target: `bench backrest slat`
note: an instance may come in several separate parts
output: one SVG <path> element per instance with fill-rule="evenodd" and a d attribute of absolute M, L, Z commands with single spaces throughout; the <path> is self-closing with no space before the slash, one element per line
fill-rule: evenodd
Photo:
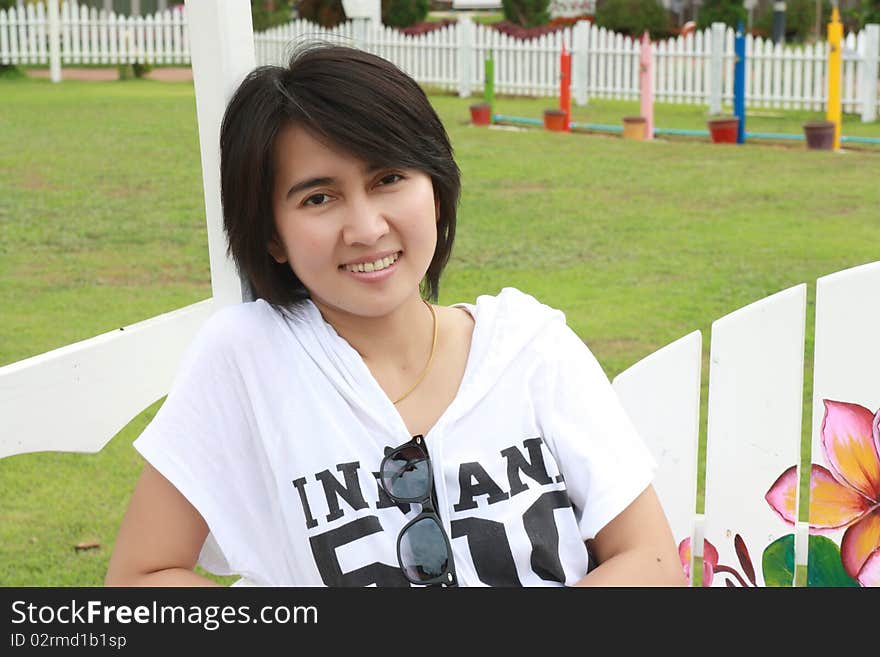
<path fill-rule="evenodd" d="M 700 331 L 694 331 L 644 358 L 614 378 L 612 384 L 629 416 L 647 444 L 658 464 L 654 487 L 664 508 L 677 544 L 692 537 L 694 529 L 694 511 L 696 507 L 702 339 Z"/>
<path fill-rule="evenodd" d="M 799 464 L 803 405 L 803 379 L 806 285 L 800 284 L 742 308 L 714 322 L 711 335 L 707 432 L 704 537 L 718 551 L 718 563 L 743 574 L 742 558 L 736 549 L 736 535 L 740 536 L 753 566 L 757 585 L 764 585 L 761 565 L 763 552 L 768 545 L 793 531 L 765 500 L 764 495 L 785 470 Z M 713 578 L 713 585 L 725 586 L 729 576 L 741 584 L 733 574 Z"/>

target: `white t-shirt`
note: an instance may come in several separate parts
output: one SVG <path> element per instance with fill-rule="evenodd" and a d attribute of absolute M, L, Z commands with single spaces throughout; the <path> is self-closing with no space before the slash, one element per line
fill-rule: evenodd
<path fill-rule="evenodd" d="M 260 300 L 224 308 L 211 317 L 188 349 L 165 403 L 134 445 L 200 512 L 211 531 L 198 560 L 206 570 L 222 575 L 236 574 L 255 585 L 316 586 L 409 585 L 399 569 L 396 548 L 399 531 L 421 510 L 419 505 L 395 505 L 382 492 L 375 477 L 386 449 L 411 440 L 403 420 L 356 351 L 327 323 L 309 300 L 281 311 Z M 588 555 L 584 544 L 650 485 L 656 464 L 630 422 L 594 355 L 565 323 L 564 314 L 511 287 L 494 296 L 480 296 L 474 304 L 460 304 L 476 319 L 471 348 L 458 395 L 424 438 L 432 463 L 438 512 L 452 545 L 458 583 L 463 586 L 571 586 L 588 571 Z"/>

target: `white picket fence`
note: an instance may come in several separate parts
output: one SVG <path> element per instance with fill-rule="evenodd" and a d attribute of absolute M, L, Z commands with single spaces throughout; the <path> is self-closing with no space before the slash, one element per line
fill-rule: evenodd
<path fill-rule="evenodd" d="M 311 38 L 353 44 L 393 61 L 421 83 L 459 92 L 463 96 L 481 92 L 484 85 L 484 60 L 491 54 L 494 60 L 495 92 L 508 95 L 555 96 L 559 94 L 559 57 L 564 45 L 572 55 L 572 94 L 576 103 L 585 104 L 589 98 L 639 99 L 639 67 L 640 45 L 637 40 L 584 22 L 531 40 L 517 39 L 464 18 L 457 23 L 422 35 L 406 36 L 387 26 L 373 30 L 350 23 L 328 30 L 302 20 L 273 28 L 255 36 L 259 64 L 281 64 L 286 58 L 292 45 Z M 660 102 L 719 105 L 733 102 L 734 54 L 734 29 L 721 26 L 654 44 L 654 96 Z M 782 46 L 750 35 L 746 37 L 746 102 L 749 107 L 822 110 L 826 99 L 828 47 L 826 41 L 807 46 Z M 877 81 L 880 58 L 880 26 L 871 25 L 857 34 L 850 33 L 845 38 L 842 78 L 842 111 L 861 114 L 864 121 L 874 120 L 880 100 Z M 721 77 L 717 101 L 713 104 L 713 78 Z"/>
<path fill-rule="evenodd" d="M 144 63 L 159 64 L 190 64 L 189 42 L 185 12 L 168 9 L 150 16 L 124 16 L 71 2 L 60 2 L 59 22 L 61 63 L 71 65 Z M 27 65 L 50 64 L 50 14 L 43 3 L 0 11 L 0 64 Z"/>
<path fill-rule="evenodd" d="M 577 104 L 586 104 L 589 98 L 638 99 L 640 93 L 638 40 L 583 22 L 531 40 L 516 39 L 464 17 L 456 23 L 425 34 L 409 36 L 385 25 L 374 28 L 365 21 L 350 21 L 330 30 L 301 19 L 254 35 L 258 64 L 283 63 L 293 44 L 315 38 L 355 45 L 391 60 L 423 84 L 458 92 L 462 97 L 481 92 L 484 85 L 484 60 L 491 54 L 494 59 L 496 93 L 553 97 L 559 93 L 559 56 L 564 45 L 572 54 L 572 96 Z M 60 13 L 60 61 L 64 64 L 189 64 L 189 46 L 184 12 L 168 10 L 147 17 L 125 17 L 63 1 Z M 705 104 L 714 109 L 733 102 L 734 29 L 718 26 L 654 44 L 654 96 L 659 102 Z M 746 38 L 746 103 L 748 108 L 770 108 L 822 110 L 826 100 L 828 47 L 826 41 L 804 46 L 774 45 L 771 41 L 750 36 Z M 880 26 L 870 24 L 863 31 L 846 35 L 843 47 L 842 82 L 842 111 L 861 114 L 863 122 L 875 120 L 880 102 L 877 83 L 880 58 Z M 0 64 L 44 64 L 50 62 L 50 23 L 44 3 L 0 12 Z"/>

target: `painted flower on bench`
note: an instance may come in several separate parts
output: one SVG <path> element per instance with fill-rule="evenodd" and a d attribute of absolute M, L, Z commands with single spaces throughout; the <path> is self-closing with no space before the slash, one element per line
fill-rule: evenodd
<path fill-rule="evenodd" d="M 703 547 L 701 587 L 711 587 L 717 573 L 732 575 L 723 581 L 727 587 L 752 587 L 757 586 L 755 571 L 749 554 L 744 541 L 740 535 L 736 534 L 734 538 L 734 547 L 743 572 L 741 573 L 731 566 L 719 563 L 719 554 L 716 547 L 710 542 L 704 539 Z M 684 569 L 688 585 L 691 585 L 690 565 L 691 561 L 691 537 L 686 537 L 678 546 L 680 560 Z"/>
<path fill-rule="evenodd" d="M 875 413 L 858 404 L 824 399 L 825 411 L 821 429 L 821 444 L 827 468 L 815 463 L 811 464 L 809 525 L 810 529 L 808 586 L 880 586 L 880 409 Z M 798 480 L 796 465 L 781 474 L 764 498 L 782 519 L 793 525 L 795 521 L 795 503 Z M 839 549 L 833 541 L 822 535 L 846 527 Z M 769 547 L 788 539 L 793 544 L 793 534 L 780 539 Z"/>

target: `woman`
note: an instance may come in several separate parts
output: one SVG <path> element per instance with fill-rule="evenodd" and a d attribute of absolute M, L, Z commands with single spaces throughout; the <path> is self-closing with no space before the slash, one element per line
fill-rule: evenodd
<path fill-rule="evenodd" d="M 244 80 L 228 105 L 221 130 L 221 179 L 224 220 L 231 253 L 257 300 L 217 311 L 197 336 L 159 413 L 134 444 L 147 461 L 122 524 L 106 579 L 108 585 L 211 585 L 193 566 L 256 585 L 398 586 L 421 585 L 468 586 L 677 585 L 685 583 L 673 539 L 651 483 L 655 466 L 591 352 L 565 324 L 564 314 L 513 288 L 445 308 L 433 304 L 453 243 L 460 186 L 459 173 L 445 129 L 418 84 L 386 60 L 346 47 L 316 46 L 295 54 L 287 67 L 259 67 Z"/>

